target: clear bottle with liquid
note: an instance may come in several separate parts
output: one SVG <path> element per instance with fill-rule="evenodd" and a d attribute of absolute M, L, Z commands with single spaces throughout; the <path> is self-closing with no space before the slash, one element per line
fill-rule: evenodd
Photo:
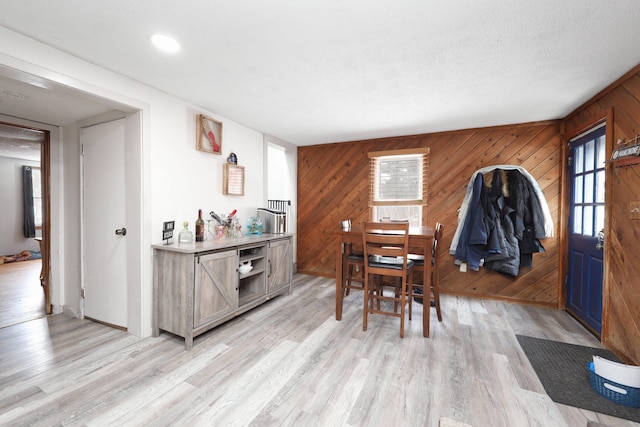
<path fill-rule="evenodd" d="M 192 243 L 193 241 L 193 234 L 188 228 L 188 221 L 184 221 L 183 224 L 183 228 L 180 232 L 179 234 L 178 241 L 180 243 Z"/>

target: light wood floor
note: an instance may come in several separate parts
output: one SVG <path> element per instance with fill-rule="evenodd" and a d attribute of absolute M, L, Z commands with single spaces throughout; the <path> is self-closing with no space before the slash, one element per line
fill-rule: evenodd
<path fill-rule="evenodd" d="M 0 328 L 26 321 L 46 316 L 44 294 L 39 278 L 41 267 L 41 259 L 0 264 Z"/>
<path fill-rule="evenodd" d="M 158 338 L 138 339 L 126 333 L 91 321 L 55 315 L 0 329 L 0 425 L 183 426 L 437 426 L 442 416 L 477 427 L 550 426 L 587 426 L 588 419 L 615 426 L 634 426 L 630 422 L 554 403 L 548 398 L 514 336 L 520 334 L 597 347 L 598 341 L 564 312 L 491 301 L 442 296 L 444 322 L 439 323 L 432 311 L 431 339 L 421 337 L 421 305 L 407 326 L 404 340 L 399 338 L 398 319 L 378 316 L 370 318 L 368 332 L 362 332 L 362 295 L 356 292 L 346 298 L 342 322 L 334 319 L 334 280 L 296 275 L 293 296 L 281 296 L 195 339 L 193 351 L 186 352 L 181 339 L 163 332 Z"/>

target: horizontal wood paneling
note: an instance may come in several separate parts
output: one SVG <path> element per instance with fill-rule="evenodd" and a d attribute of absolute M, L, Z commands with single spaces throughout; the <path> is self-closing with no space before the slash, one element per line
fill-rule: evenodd
<path fill-rule="evenodd" d="M 610 183 L 606 197 L 608 207 L 605 232 L 605 277 L 603 291 L 604 296 L 602 341 L 605 345 L 640 365 L 640 262 L 640 221 L 631 219 L 630 214 L 630 203 L 636 201 L 640 201 L 640 165 L 617 167 L 613 164 L 607 168 L 607 179 Z M 618 140 L 627 141 L 636 137 L 640 132 L 640 67 L 636 67 L 602 93 L 570 115 L 565 121 L 568 138 L 576 130 L 581 130 L 588 123 L 612 110 L 613 123 L 607 122 L 607 127 L 612 129 L 612 137 L 610 142 L 614 145 Z"/>
<path fill-rule="evenodd" d="M 368 198 L 368 174 L 367 152 L 430 146 L 429 198 L 425 224 L 444 223 L 445 229 L 442 246 L 448 253 L 442 256 L 441 279 L 441 292 L 488 298 L 503 299 L 555 307 L 558 303 L 558 242 L 556 236 L 542 241 L 547 252 L 534 255 L 533 269 L 522 268 L 520 275 L 516 278 L 483 269 L 478 272 L 461 273 L 448 252 L 458 221 L 457 212 L 460 207 L 472 174 L 481 167 L 503 164 L 514 164 L 524 167 L 535 177 L 542 189 L 550 207 L 555 227 L 558 226 L 558 207 L 560 188 L 560 146 L 561 136 L 560 121 L 464 130 L 431 134 L 302 147 L 298 148 L 298 243 L 297 266 L 300 272 L 330 277 L 335 275 L 334 234 L 342 220 L 350 218 L 355 225 L 369 219 Z"/>

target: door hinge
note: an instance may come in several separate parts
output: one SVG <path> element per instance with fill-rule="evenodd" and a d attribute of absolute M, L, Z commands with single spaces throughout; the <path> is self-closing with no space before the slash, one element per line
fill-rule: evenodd
<path fill-rule="evenodd" d="M 84 299 L 85 297 L 85 289 L 83 289 L 85 288 L 81 289 L 81 298 Z"/>
<path fill-rule="evenodd" d="M 573 157 L 569 156 L 567 162 L 569 167 L 573 166 L 572 165 L 572 158 Z"/>

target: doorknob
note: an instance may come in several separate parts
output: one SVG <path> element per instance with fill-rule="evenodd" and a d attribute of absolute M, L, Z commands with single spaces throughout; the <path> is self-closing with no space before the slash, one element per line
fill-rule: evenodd
<path fill-rule="evenodd" d="M 120 229 L 116 229 L 115 232 L 116 235 L 126 236 L 127 231 L 124 227 Z"/>

